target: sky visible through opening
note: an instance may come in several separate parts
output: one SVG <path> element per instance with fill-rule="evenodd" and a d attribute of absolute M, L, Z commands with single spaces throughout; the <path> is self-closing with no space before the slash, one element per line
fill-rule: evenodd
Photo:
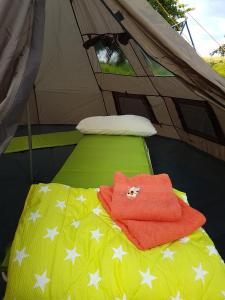
<path fill-rule="evenodd" d="M 190 7 L 196 8 L 195 10 L 189 13 L 217 40 L 221 44 L 225 44 L 225 0 L 180 0 L 180 3 L 186 4 Z M 195 21 L 194 22 L 190 16 L 188 18 L 188 22 L 190 29 L 198 54 L 205 57 L 211 55 L 209 54 L 219 46 L 212 40 Z M 184 37 L 188 37 L 187 31 L 185 29 L 184 33 Z"/>

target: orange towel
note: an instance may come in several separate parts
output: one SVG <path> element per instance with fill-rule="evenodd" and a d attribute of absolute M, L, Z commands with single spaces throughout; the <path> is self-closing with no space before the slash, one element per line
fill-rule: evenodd
<path fill-rule="evenodd" d="M 177 217 L 178 217 L 180 211 L 180 217 L 173 221 L 169 220 L 169 213 L 167 216 L 165 206 L 166 198 L 164 192 L 161 199 L 160 192 L 165 185 L 165 190 L 170 191 L 171 184 L 168 176 L 164 174 L 160 175 L 148 175 L 142 174 L 126 180 L 124 175 L 116 173 L 115 178 L 114 187 L 101 186 L 98 195 L 104 207 L 111 216 L 114 221 L 118 224 L 127 236 L 139 249 L 144 250 L 152 248 L 178 239 L 188 235 L 204 224 L 206 220 L 202 214 L 185 203 L 175 195 L 175 201 L 170 192 L 168 198 L 170 203 L 168 212 Z M 148 185 L 153 186 L 153 182 L 159 187 L 150 189 Z M 155 208 L 157 200 L 159 209 Z M 152 207 L 152 211 L 145 212 Z M 158 200 L 154 197 L 158 194 Z M 151 200 L 151 192 L 152 191 L 153 197 Z M 150 218 L 147 220 L 148 212 Z M 138 199 L 140 199 L 140 206 L 138 200 Z M 122 204 L 118 203 L 122 200 Z M 141 212 L 143 212 L 143 219 Z M 144 191 L 146 188 L 146 194 Z M 135 202 L 137 204 L 131 204 Z M 174 206 L 172 208 L 172 202 Z M 160 208 L 162 208 L 162 214 Z M 149 198 L 146 197 L 147 194 Z"/>
<path fill-rule="evenodd" d="M 111 207 L 111 214 L 114 219 L 126 219 L 145 220 L 174 221 L 180 219 L 182 211 L 177 197 L 173 191 L 171 182 L 167 174 L 151 175 L 142 174 L 131 178 L 128 178 L 121 173 L 116 173 L 114 179 L 114 183 Z"/>

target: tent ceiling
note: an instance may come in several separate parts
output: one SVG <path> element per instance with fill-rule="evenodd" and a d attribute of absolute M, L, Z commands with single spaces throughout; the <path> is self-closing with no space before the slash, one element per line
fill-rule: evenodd
<path fill-rule="evenodd" d="M 31 92 L 32 82 L 30 79 L 29 91 L 31 91 L 30 101 L 31 118 L 33 123 L 48 124 L 76 124 L 83 118 L 95 115 L 119 114 L 116 106 L 115 93 L 122 93 L 127 95 L 132 106 L 144 97 L 157 118 L 157 128 L 160 135 L 181 139 L 220 158 L 225 159 L 224 137 L 215 141 L 190 133 L 181 121 L 182 117 L 176 106 L 176 99 L 184 99 L 197 102 L 206 101 L 215 115 L 216 121 L 219 125 L 223 135 L 225 130 L 225 80 L 213 71 L 196 53 L 186 41 L 175 32 L 157 12 L 153 10 L 146 0 L 53 0 L 46 0 L 43 51 L 40 68 Z M 26 35 L 26 30 L 19 33 L 16 24 L 10 24 L 10 20 L 18 8 L 15 3 L 11 12 L 2 30 L 6 32 L 9 26 L 12 33 L 10 43 L 14 44 L 18 36 L 24 32 L 23 37 L 13 52 L 18 54 L 23 50 L 22 43 L 27 46 L 31 40 L 39 44 L 39 51 L 33 57 L 30 67 L 25 62 L 17 65 L 17 74 L 9 68 L 7 60 L 3 57 L 3 73 L 8 73 L 8 83 L 0 78 L 3 88 L 2 99 L 6 95 L 10 95 L 0 103 L 0 118 L 5 113 L 6 117 L 0 120 L 1 143 L 6 144 L 14 133 L 18 120 L 12 118 L 10 107 L 24 109 L 27 97 L 21 102 L 12 102 L 18 92 L 19 85 L 14 85 L 14 95 L 9 86 L 17 76 L 21 73 L 21 81 L 26 79 L 25 75 L 29 68 L 39 64 L 41 41 L 41 26 L 38 32 L 31 31 Z M 25 0 L 23 8 L 19 8 L 22 25 L 26 26 L 27 22 L 40 21 L 43 12 L 33 9 L 41 2 L 37 1 Z M 199 126 L 208 119 L 207 110 L 205 117 L 199 120 Z M 127 39 L 121 39 L 121 33 L 126 33 Z M 22 92 L 27 88 L 20 85 Z M 3 45 L 7 46 L 7 42 L 4 38 Z M 89 41 L 94 45 L 86 46 Z M 97 37 L 98 43 L 92 42 Z M 9 123 L 13 124 L 10 131 Z M 24 116 L 23 121 L 27 122 Z"/>

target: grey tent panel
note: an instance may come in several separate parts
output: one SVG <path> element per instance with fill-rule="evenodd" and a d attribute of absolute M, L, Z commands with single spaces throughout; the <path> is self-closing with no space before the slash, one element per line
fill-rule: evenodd
<path fill-rule="evenodd" d="M 44 15 L 45 0 L 39 0 L 34 1 L 28 0 L 21 2 L 15 1 L 11 2 L 3 0 L 0 4 L 0 19 L 2 23 L 0 29 L 0 34 L 2 43 L 0 45 L 1 49 L 0 66 L 0 85 L 3 86 L 3 92 L 0 96 L 0 154 L 4 149 L 15 133 L 18 124 L 31 91 L 38 69 L 41 57 L 42 44 L 44 28 Z"/>
<path fill-rule="evenodd" d="M 146 99 L 149 103 L 157 120 L 156 126 L 159 134 L 182 140 L 221 159 L 225 160 L 225 80 L 213 71 L 197 54 L 194 50 L 149 4 L 146 0 L 75 0 L 71 1 L 55 0 L 46 0 L 45 13 L 44 8 L 45 0 L 37 1 L 24 0 L 22 6 L 15 2 L 10 8 L 10 13 L 6 16 L 9 1 L 3 0 L 0 5 L 0 15 L 4 16 L 4 22 L 0 29 L 3 37 L 0 43 L 3 54 L 0 58 L 0 83 L 2 87 L 0 94 L 0 144 L 2 150 L 14 133 L 20 117 L 22 123 L 26 122 L 26 117 L 21 115 L 30 94 L 31 119 L 33 124 L 76 124 L 82 119 L 89 116 L 113 114 L 121 113 L 116 106 L 114 93 L 124 93 L 133 100 L 131 107 L 135 107 L 135 95 Z M 193 122 L 190 117 L 184 123 L 182 115 L 173 99 L 179 99 L 199 103 L 205 100 L 212 109 L 215 116 L 213 124 L 221 129 L 220 141 L 202 135 L 199 130 L 191 131 L 185 125 Z M 106 68 L 102 65 L 103 53 L 98 52 L 100 43 L 105 45 L 107 59 L 110 64 Z M 11 63 L 6 56 L 9 47 L 14 58 Z M 5 37 L 8 27 L 12 33 L 9 40 Z M 199 124 L 208 119 L 202 112 Z M 43 41 L 43 51 L 40 64 L 40 57 Z M 39 64 L 40 66 L 37 77 L 35 78 Z M 117 45 L 117 52 L 115 50 L 113 45 Z M 41 38 L 44 28 L 44 39 Z M 34 83 L 35 89 L 31 91 Z"/>

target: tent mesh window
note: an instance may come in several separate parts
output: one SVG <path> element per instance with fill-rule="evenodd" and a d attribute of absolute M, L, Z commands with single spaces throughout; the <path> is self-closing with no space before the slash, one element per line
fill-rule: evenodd
<path fill-rule="evenodd" d="M 123 52 L 116 41 L 113 41 L 109 43 L 107 43 L 103 40 L 99 40 L 94 44 L 95 49 L 102 72 L 105 73 L 124 75 L 135 76 L 135 74 L 134 70 Z"/>
<path fill-rule="evenodd" d="M 182 99 L 174 99 L 175 105 L 182 123 L 184 130 L 192 134 L 211 140 L 215 142 L 224 144 L 224 135 L 214 112 L 210 105 L 205 101 L 198 101 Z"/>
<path fill-rule="evenodd" d="M 155 124 L 159 124 L 159 123 L 149 102 L 145 96 L 143 95 L 137 95 L 121 93 L 114 92 L 113 95 L 114 96 L 117 113 L 120 115 L 128 114 L 133 115 L 137 115 L 142 116 L 148 118 L 151 122 Z"/>
<path fill-rule="evenodd" d="M 148 67 L 153 74 L 154 76 L 159 77 L 171 77 L 175 76 L 174 74 L 157 62 L 152 58 L 142 49 L 140 49 L 144 57 Z"/>

